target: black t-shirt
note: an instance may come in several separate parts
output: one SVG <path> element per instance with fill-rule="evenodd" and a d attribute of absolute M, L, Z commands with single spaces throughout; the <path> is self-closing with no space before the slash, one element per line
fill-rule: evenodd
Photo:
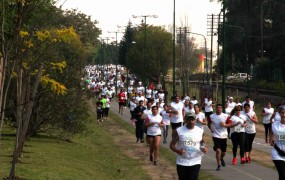
<path fill-rule="evenodd" d="M 96 102 L 96 109 L 98 112 L 102 111 L 102 109 L 103 103 L 101 101 L 97 101 L 99 102 Z"/>

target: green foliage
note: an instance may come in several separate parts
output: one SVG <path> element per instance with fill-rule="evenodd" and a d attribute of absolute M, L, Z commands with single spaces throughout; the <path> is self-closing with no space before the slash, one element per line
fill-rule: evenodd
<path fill-rule="evenodd" d="M 138 27 L 133 29 L 134 36 L 132 40 L 137 42 L 128 47 L 127 57 L 126 62 L 127 67 L 131 69 L 134 73 L 138 75 L 142 78 L 145 77 L 158 79 L 161 74 L 165 76 L 167 72 L 171 65 L 172 59 L 172 38 L 171 34 L 165 31 L 162 27 L 154 26 L 146 26 L 146 34 L 145 32 L 144 25 Z M 146 49 L 145 46 L 145 34 L 146 36 Z"/>
<path fill-rule="evenodd" d="M 262 1 L 254 0 L 250 1 L 234 0 L 226 0 L 224 4 L 226 8 L 226 24 L 225 28 L 226 32 L 225 41 L 225 46 L 224 48 L 226 56 L 226 69 L 227 73 L 236 72 L 249 72 L 247 67 L 253 65 L 254 68 L 258 70 L 264 70 L 265 65 L 264 58 L 271 65 L 265 69 L 266 72 L 262 74 L 260 71 L 255 74 L 251 74 L 259 78 L 266 78 L 266 80 L 275 80 L 273 81 L 283 80 L 285 76 L 285 72 L 282 70 L 284 66 L 283 60 L 285 49 L 284 43 L 285 37 L 285 28 L 284 19 L 285 15 L 284 11 L 285 5 L 285 1 Z M 273 79 L 272 76 L 268 76 L 264 77 L 264 74 L 272 74 L 272 70 L 280 67 L 280 78 Z M 219 45 L 224 40 L 221 31 L 223 26 L 219 26 Z M 218 69 L 221 70 L 221 61 L 222 57 L 218 62 Z M 246 59 L 246 54 L 248 54 L 248 62 Z M 264 52 L 261 52 L 262 48 Z"/>

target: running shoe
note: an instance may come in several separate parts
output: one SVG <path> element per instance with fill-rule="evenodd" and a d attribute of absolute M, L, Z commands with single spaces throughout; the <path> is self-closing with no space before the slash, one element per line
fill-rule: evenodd
<path fill-rule="evenodd" d="M 220 171 L 221 169 L 221 165 L 218 165 L 216 169 L 216 171 Z"/>
<path fill-rule="evenodd" d="M 153 163 L 155 165 L 157 165 L 157 160 L 154 160 Z"/>
<path fill-rule="evenodd" d="M 139 141 L 142 143 L 144 143 L 144 140 L 142 139 Z"/>
<path fill-rule="evenodd" d="M 252 158 L 248 157 L 248 163 L 251 163 L 251 159 Z"/>
<path fill-rule="evenodd" d="M 236 165 L 237 161 L 236 157 L 234 157 L 232 161 L 232 164 L 235 165 Z"/>
<path fill-rule="evenodd" d="M 242 158 L 241 159 L 241 164 L 244 164 L 246 161 L 244 157 Z"/>
<path fill-rule="evenodd" d="M 226 165 L 224 159 L 221 159 L 221 164 L 224 168 Z"/>

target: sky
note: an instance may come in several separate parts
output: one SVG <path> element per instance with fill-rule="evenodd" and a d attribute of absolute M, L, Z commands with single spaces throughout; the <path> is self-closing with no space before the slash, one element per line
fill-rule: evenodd
<path fill-rule="evenodd" d="M 116 27 L 118 26 L 126 26 L 130 20 L 135 25 L 141 23 L 142 18 L 133 18 L 132 15 L 140 16 L 151 15 L 157 15 L 157 18 L 147 17 L 146 22 L 153 25 L 164 26 L 168 31 L 173 22 L 174 0 L 58 0 L 57 6 L 62 5 L 62 9 L 77 9 L 83 13 L 91 16 L 92 20 L 95 20 L 99 22 L 97 27 L 101 29 L 102 33 L 101 37 L 115 37 L 115 31 L 125 31 L 121 28 Z M 189 26 L 191 32 L 207 35 L 207 14 L 217 14 L 221 11 L 221 6 L 217 1 L 210 2 L 210 0 L 175 0 L 175 15 L 176 27 L 181 27 Z M 117 39 L 118 41 L 122 38 L 123 34 L 118 33 Z M 194 37 L 198 40 L 204 38 L 202 37 Z M 206 38 L 210 40 L 210 37 Z"/>

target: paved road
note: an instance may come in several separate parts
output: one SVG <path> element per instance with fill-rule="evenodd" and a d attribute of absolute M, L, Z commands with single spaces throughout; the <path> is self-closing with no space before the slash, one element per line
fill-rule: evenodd
<path fill-rule="evenodd" d="M 253 162 L 249 164 L 244 164 L 242 165 L 238 163 L 235 166 L 231 165 L 232 155 L 231 153 L 227 153 L 226 158 L 225 156 L 226 167 L 222 168 L 222 170 L 218 172 L 215 170 L 217 165 L 216 164 L 215 153 L 211 147 L 209 147 L 209 153 L 204 156 L 202 162 L 201 170 L 205 171 L 221 180 L 269 180 L 267 179 L 278 180 L 278 172 L 274 169 L 265 167 Z M 270 156 L 271 151 L 272 147 L 264 143 L 264 140 L 260 138 L 255 138 L 254 148 L 266 152 Z M 123 115 L 118 114 L 118 104 L 113 100 L 110 110 L 115 114 L 122 117 L 125 121 L 130 122 L 130 114 L 128 108 L 124 109 Z M 169 148 L 169 144 L 162 144 L 160 145 Z M 207 134 L 210 133 L 206 127 L 205 129 Z M 170 142 L 170 135 L 168 138 L 168 142 Z M 171 128 L 169 133 L 171 135 Z M 134 143 L 136 138 L 134 137 Z M 229 140 L 228 143 L 232 143 Z"/>

